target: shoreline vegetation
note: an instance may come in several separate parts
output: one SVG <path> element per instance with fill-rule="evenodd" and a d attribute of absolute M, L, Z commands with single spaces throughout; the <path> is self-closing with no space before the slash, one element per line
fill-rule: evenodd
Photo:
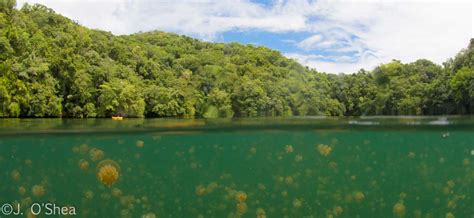
<path fill-rule="evenodd" d="M 380 65 L 371 71 L 361 70 L 352 74 L 330 74 L 311 69 L 283 56 L 277 51 L 268 48 L 234 43 L 210 43 L 184 36 L 157 31 L 118 36 L 103 31 L 88 29 L 42 5 L 25 5 L 20 9 L 15 9 L 16 0 L 1 0 L 0 5 L 0 117 L 69 117 L 74 118 L 123 116 L 128 117 L 205 117 L 308 116 L 318 115 L 335 116 L 401 115 L 445 115 L 474 113 L 474 39 L 454 57 L 439 65 L 423 58 L 408 64 L 396 60 Z"/>

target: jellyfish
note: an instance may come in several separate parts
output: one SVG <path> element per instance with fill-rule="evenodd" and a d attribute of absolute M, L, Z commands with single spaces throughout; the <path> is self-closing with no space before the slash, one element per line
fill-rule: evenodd
<path fill-rule="evenodd" d="M 18 181 L 21 177 L 21 175 L 19 171 L 18 170 L 14 170 L 11 172 L 11 176 L 13 180 Z"/>
<path fill-rule="evenodd" d="M 237 202 L 245 202 L 247 198 L 247 194 L 246 193 L 242 191 L 238 191 L 235 195 L 235 198 Z"/>
<path fill-rule="evenodd" d="M 301 155 L 296 155 L 295 157 L 295 161 L 298 162 L 299 162 L 303 160 L 303 156 Z"/>
<path fill-rule="evenodd" d="M 103 159 L 104 155 L 104 152 L 101 150 L 96 148 L 92 148 L 89 152 L 89 153 L 91 160 L 95 162 L 99 160 Z"/>
<path fill-rule="evenodd" d="M 144 142 L 145 141 L 140 140 L 136 141 L 136 147 L 141 148 L 145 147 L 144 146 Z"/>
<path fill-rule="evenodd" d="M 46 192 L 45 188 L 43 187 L 45 186 L 39 185 L 34 185 L 32 188 L 32 194 L 36 197 L 40 197 L 44 196 L 44 195 Z"/>
<path fill-rule="evenodd" d="M 87 170 L 89 167 L 89 162 L 86 160 L 83 159 L 79 160 L 79 168 L 82 170 Z"/>
<path fill-rule="evenodd" d="M 81 144 L 79 147 L 79 153 L 82 154 L 87 154 L 87 153 L 89 150 L 89 146 L 86 144 Z"/>
<path fill-rule="evenodd" d="M 332 149 L 330 146 L 322 144 L 318 144 L 320 145 L 317 145 L 317 149 L 320 154 L 324 156 L 328 156 L 331 153 Z"/>
<path fill-rule="evenodd" d="M 396 203 L 393 207 L 393 210 L 392 210 L 395 216 L 398 217 L 404 217 L 406 213 L 406 208 L 404 204 L 402 203 L 404 202 L 400 202 Z"/>
<path fill-rule="evenodd" d="M 85 192 L 84 193 L 85 198 L 90 200 L 91 199 L 94 197 L 94 193 L 90 190 L 89 190 Z"/>
<path fill-rule="evenodd" d="M 117 198 L 121 196 L 122 196 L 122 191 L 121 190 L 117 188 L 113 188 L 112 191 L 112 196 L 117 197 Z"/>
<path fill-rule="evenodd" d="M 97 177 L 100 182 L 109 187 L 117 181 L 120 175 L 120 167 L 115 161 L 108 159 L 100 162 L 97 166 Z"/>
<path fill-rule="evenodd" d="M 266 214 L 265 210 L 261 208 L 257 208 L 256 211 L 256 217 L 259 218 L 266 218 Z"/>
<path fill-rule="evenodd" d="M 286 153 L 291 153 L 295 150 L 294 149 L 292 145 L 286 145 L 285 148 Z"/>
<path fill-rule="evenodd" d="M 333 214 L 337 216 L 341 215 L 343 212 L 343 208 L 340 206 L 335 206 L 333 209 Z"/>
<path fill-rule="evenodd" d="M 295 198 L 293 202 L 294 209 L 295 208 L 300 208 L 302 205 L 302 200 L 301 200 L 297 198 Z"/>
<path fill-rule="evenodd" d="M 18 193 L 21 195 L 24 195 L 26 192 L 26 188 L 22 186 L 21 185 L 18 189 Z"/>
<path fill-rule="evenodd" d="M 241 215 L 244 214 L 248 211 L 248 207 L 246 203 L 244 202 L 240 202 L 238 203 L 237 204 L 237 213 Z"/>
<path fill-rule="evenodd" d="M 199 185 L 195 188 L 195 192 L 198 196 L 202 196 L 207 194 L 207 190 L 206 187 L 202 186 L 204 185 Z"/>
<path fill-rule="evenodd" d="M 362 201 L 365 197 L 364 193 L 360 191 L 356 191 L 354 194 L 354 199 L 358 202 Z"/>

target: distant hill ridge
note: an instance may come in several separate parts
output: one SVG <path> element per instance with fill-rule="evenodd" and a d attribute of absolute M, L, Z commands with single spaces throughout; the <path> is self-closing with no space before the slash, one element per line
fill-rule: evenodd
<path fill-rule="evenodd" d="M 441 66 L 424 59 L 406 65 L 396 60 L 378 67 L 370 72 L 364 70 L 348 75 L 326 74 L 307 68 L 271 49 L 235 43 L 210 43 L 184 36 L 156 31 L 117 37 L 110 33 L 86 28 L 42 5 L 25 5 L 19 10 L 15 9 L 16 1 L 4 0 L 0 4 L 0 117 L 109 117 L 113 115 L 121 115 L 131 117 L 232 117 L 265 116 L 320 115 L 328 116 L 466 114 L 473 112 L 474 100 L 473 39 L 467 48 Z"/>

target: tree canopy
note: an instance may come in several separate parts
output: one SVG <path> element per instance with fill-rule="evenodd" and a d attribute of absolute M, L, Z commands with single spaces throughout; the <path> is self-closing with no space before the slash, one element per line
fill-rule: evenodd
<path fill-rule="evenodd" d="M 45 6 L 25 4 L 20 10 L 15 9 L 16 1 L 6 0 L 0 2 L 0 117 L 106 117 L 116 114 L 131 117 L 243 117 L 266 116 L 319 115 L 331 116 L 468 114 L 474 112 L 474 40 L 454 58 L 448 60 L 441 66 L 423 59 L 410 63 L 403 63 L 397 60 L 381 65 L 370 71 L 361 70 L 352 74 L 328 74 L 307 68 L 271 49 L 235 43 L 210 43 L 179 35 L 157 31 L 119 36 L 106 32 L 88 29 L 56 13 Z"/>

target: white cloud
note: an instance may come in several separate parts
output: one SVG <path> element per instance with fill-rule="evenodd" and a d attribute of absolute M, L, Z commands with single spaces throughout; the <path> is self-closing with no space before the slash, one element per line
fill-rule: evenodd
<path fill-rule="evenodd" d="M 421 58 L 425 58 L 440 63 L 453 56 L 462 48 L 466 46 L 470 38 L 474 35 L 473 4 L 469 1 L 398 1 L 394 0 L 386 1 L 377 0 L 354 1 L 320 0 L 316 1 L 296 0 L 274 0 L 272 6 L 268 7 L 245 0 L 194 0 L 190 1 L 154 0 L 18 0 L 19 5 L 26 3 L 41 3 L 70 18 L 86 26 L 113 32 L 117 34 L 127 34 L 140 31 L 161 30 L 190 35 L 207 40 L 217 40 L 225 31 L 236 30 L 244 31 L 255 30 L 280 33 L 284 32 L 305 33 L 312 34 L 308 38 L 290 43 L 301 49 L 300 53 L 286 54 L 302 63 L 322 71 L 333 72 L 354 72 L 361 68 L 370 69 L 378 64 L 397 59 L 408 62 Z M 288 38 L 280 41 L 289 42 L 296 39 Z"/>

